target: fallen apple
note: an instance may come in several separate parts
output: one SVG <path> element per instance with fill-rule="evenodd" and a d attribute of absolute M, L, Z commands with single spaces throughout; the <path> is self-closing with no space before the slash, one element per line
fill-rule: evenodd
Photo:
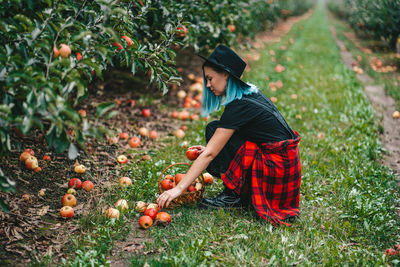
<path fill-rule="evenodd" d="M 114 206 L 118 209 L 120 209 L 122 211 L 128 210 L 129 208 L 129 206 L 127 201 L 123 199 L 119 199 L 115 204 Z"/>
<path fill-rule="evenodd" d="M 76 190 L 73 188 L 69 188 L 67 191 L 68 195 L 69 194 L 75 195 L 76 194 Z"/>
<path fill-rule="evenodd" d="M 178 115 L 178 118 L 181 120 L 186 120 L 188 119 L 190 115 L 188 111 L 184 110 L 185 111 L 181 111 Z"/>
<path fill-rule="evenodd" d="M 149 216 L 146 215 L 142 216 L 139 220 L 139 224 L 142 228 L 146 229 L 150 227 L 153 223 L 153 219 Z"/>
<path fill-rule="evenodd" d="M 84 165 L 80 164 L 78 166 L 77 164 L 74 168 L 75 173 L 82 174 L 86 172 L 86 167 Z"/>
<path fill-rule="evenodd" d="M 149 132 L 149 138 L 154 140 L 158 138 L 158 135 L 156 131 L 152 130 Z"/>
<path fill-rule="evenodd" d="M 35 170 L 33 171 L 37 173 L 42 171 L 42 168 L 41 167 L 37 167 L 34 169 Z"/>
<path fill-rule="evenodd" d="M 149 132 L 147 128 L 143 127 L 140 127 L 138 132 L 140 133 L 138 134 L 144 137 L 148 136 L 149 134 Z"/>
<path fill-rule="evenodd" d="M 30 195 L 28 194 L 23 194 L 22 197 L 23 200 L 26 201 L 30 201 Z"/>
<path fill-rule="evenodd" d="M 51 159 L 49 155 L 44 155 L 42 160 L 47 161 L 51 161 Z"/>
<path fill-rule="evenodd" d="M 44 189 L 40 189 L 38 193 L 39 196 L 43 197 L 45 194 L 45 190 Z"/>
<path fill-rule="evenodd" d="M 147 208 L 147 204 L 145 202 L 141 201 L 137 201 L 135 205 L 135 211 L 140 212 L 144 212 Z"/>
<path fill-rule="evenodd" d="M 147 154 L 145 155 L 144 156 L 143 154 L 142 159 L 146 161 L 148 160 L 151 160 L 151 156 Z"/>
<path fill-rule="evenodd" d="M 70 218 L 74 216 L 74 211 L 72 207 L 68 206 L 63 206 L 60 210 L 60 215 L 65 218 Z"/>
<path fill-rule="evenodd" d="M 140 146 L 141 142 L 140 138 L 135 136 L 131 138 L 128 142 L 129 146 L 133 148 L 136 148 Z"/>
<path fill-rule="evenodd" d="M 146 215 L 150 217 L 154 220 L 156 218 L 158 211 L 156 209 L 152 208 L 147 208 L 144 213 L 144 215 Z"/>
<path fill-rule="evenodd" d="M 181 129 L 178 129 L 174 131 L 174 135 L 178 138 L 183 138 L 185 136 L 185 132 Z"/>
<path fill-rule="evenodd" d="M 171 111 L 171 117 L 174 118 L 178 118 L 178 112 L 177 111 L 173 111 L 172 113 Z"/>
<path fill-rule="evenodd" d="M 187 94 L 186 93 L 184 90 L 180 90 L 179 92 L 178 90 L 177 97 L 181 99 L 185 98 Z"/>
<path fill-rule="evenodd" d="M 129 137 L 128 133 L 124 132 L 123 132 L 121 133 L 120 133 L 119 137 L 122 139 L 128 140 L 129 138 Z"/>
<path fill-rule="evenodd" d="M 156 221 L 166 225 L 167 224 L 169 224 L 172 220 L 170 215 L 166 212 L 159 212 L 156 216 Z"/>
<path fill-rule="evenodd" d="M 117 162 L 120 164 L 126 164 L 128 162 L 128 158 L 124 155 L 119 155 L 117 158 Z"/>
<path fill-rule="evenodd" d="M 119 179 L 119 183 L 120 187 L 128 187 L 132 184 L 132 180 L 128 177 L 123 177 Z"/>
<path fill-rule="evenodd" d="M 118 219 L 120 215 L 120 213 L 118 209 L 113 208 L 109 207 L 111 208 L 108 208 L 106 212 L 106 216 L 107 218 Z"/>
<path fill-rule="evenodd" d="M 62 198 L 61 202 L 63 206 L 68 206 L 72 207 L 76 206 L 77 201 L 74 195 L 70 194 L 65 194 Z"/>
<path fill-rule="evenodd" d="M 393 112 L 392 117 L 395 119 L 399 119 L 400 117 L 400 112 L 396 110 L 396 111 Z"/>
<path fill-rule="evenodd" d="M 76 178 L 73 178 L 69 180 L 68 185 L 69 188 L 74 188 L 78 189 L 82 187 L 82 183 L 80 179 Z"/>
<path fill-rule="evenodd" d="M 38 167 L 38 161 L 36 157 L 30 155 L 25 161 L 26 168 L 32 170 L 33 170 Z"/>
<path fill-rule="evenodd" d="M 82 188 L 86 191 L 88 192 L 92 190 L 94 188 L 94 184 L 90 181 L 84 181 L 82 184 Z"/>
<path fill-rule="evenodd" d="M 151 113 L 150 109 L 142 109 L 142 116 L 145 117 L 150 117 Z"/>
<path fill-rule="evenodd" d="M 155 209 L 157 211 L 161 210 L 160 209 L 158 205 L 159 204 L 151 203 L 147 205 L 147 209 Z"/>
<path fill-rule="evenodd" d="M 23 162 L 27 160 L 28 158 L 32 156 L 29 152 L 24 151 L 24 152 L 21 153 L 20 157 L 20 161 Z"/>
<path fill-rule="evenodd" d="M 214 178 L 213 177 L 210 173 L 204 173 L 203 175 L 204 179 L 204 183 L 207 184 L 212 184 L 214 182 Z"/>

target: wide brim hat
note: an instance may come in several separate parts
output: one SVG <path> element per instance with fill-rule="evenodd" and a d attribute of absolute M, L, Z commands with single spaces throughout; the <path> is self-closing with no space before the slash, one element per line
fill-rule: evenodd
<path fill-rule="evenodd" d="M 208 58 L 198 54 L 197 55 L 207 61 L 223 69 L 228 72 L 231 76 L 235 78 L 239 81 L 245 86 L 249 86 L 248 84 L 241 80 L 240 76 L 241 77 L 246 67 L 246 62 L 231 49 L 223 45 L 218 45 Z"/>

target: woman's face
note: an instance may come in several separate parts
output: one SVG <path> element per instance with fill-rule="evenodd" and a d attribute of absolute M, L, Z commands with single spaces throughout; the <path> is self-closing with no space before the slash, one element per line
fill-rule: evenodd
<path fill-rule="evenodd" d="M 229 75 L 227 72 L 219 73 L 207 66 L 204 67 L 204 72 L 206 80 L 206 87 L 212 91 L 216 96 L 220 96 L 224 94 L 226 89 L 226 86 Z"/>

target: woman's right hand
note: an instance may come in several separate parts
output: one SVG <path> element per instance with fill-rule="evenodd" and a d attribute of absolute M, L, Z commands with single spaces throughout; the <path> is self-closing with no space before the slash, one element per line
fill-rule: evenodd
<path fill-rule="evenodd" d="M 178 186 L 164 192 L 158 197 L 157 201 L 156 201 L 160 208 L 168 207 L 168 206 L 172 200 L 180 196 L 183 192 Z"/>
<path fill-rule="evenodd" d="M 198 150 L 198 155 L 199 155 L 205 150 L 205 146 L 199 145 L 195 145 L 197 146 L 192 146 L 187 149 L 194 149 Z"/>

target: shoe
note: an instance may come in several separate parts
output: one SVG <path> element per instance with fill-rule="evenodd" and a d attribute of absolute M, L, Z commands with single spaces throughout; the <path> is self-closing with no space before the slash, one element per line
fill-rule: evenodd
<path fill-rule="evenodd" d="M 226 187 L 223 192 L 218 195 L 217 197 L 213 198 L 206 198 L 201 201 L 203 202 L 200 202 L 199 207 L 204 209 L 213 208 L 235 208 L 233 209 L 239 208 L 243 208 L 247 206 L 247 205 L 248 204 L 243 201 L 242 200 L 238 194 L 237 194 L 232 190 Z"/>

